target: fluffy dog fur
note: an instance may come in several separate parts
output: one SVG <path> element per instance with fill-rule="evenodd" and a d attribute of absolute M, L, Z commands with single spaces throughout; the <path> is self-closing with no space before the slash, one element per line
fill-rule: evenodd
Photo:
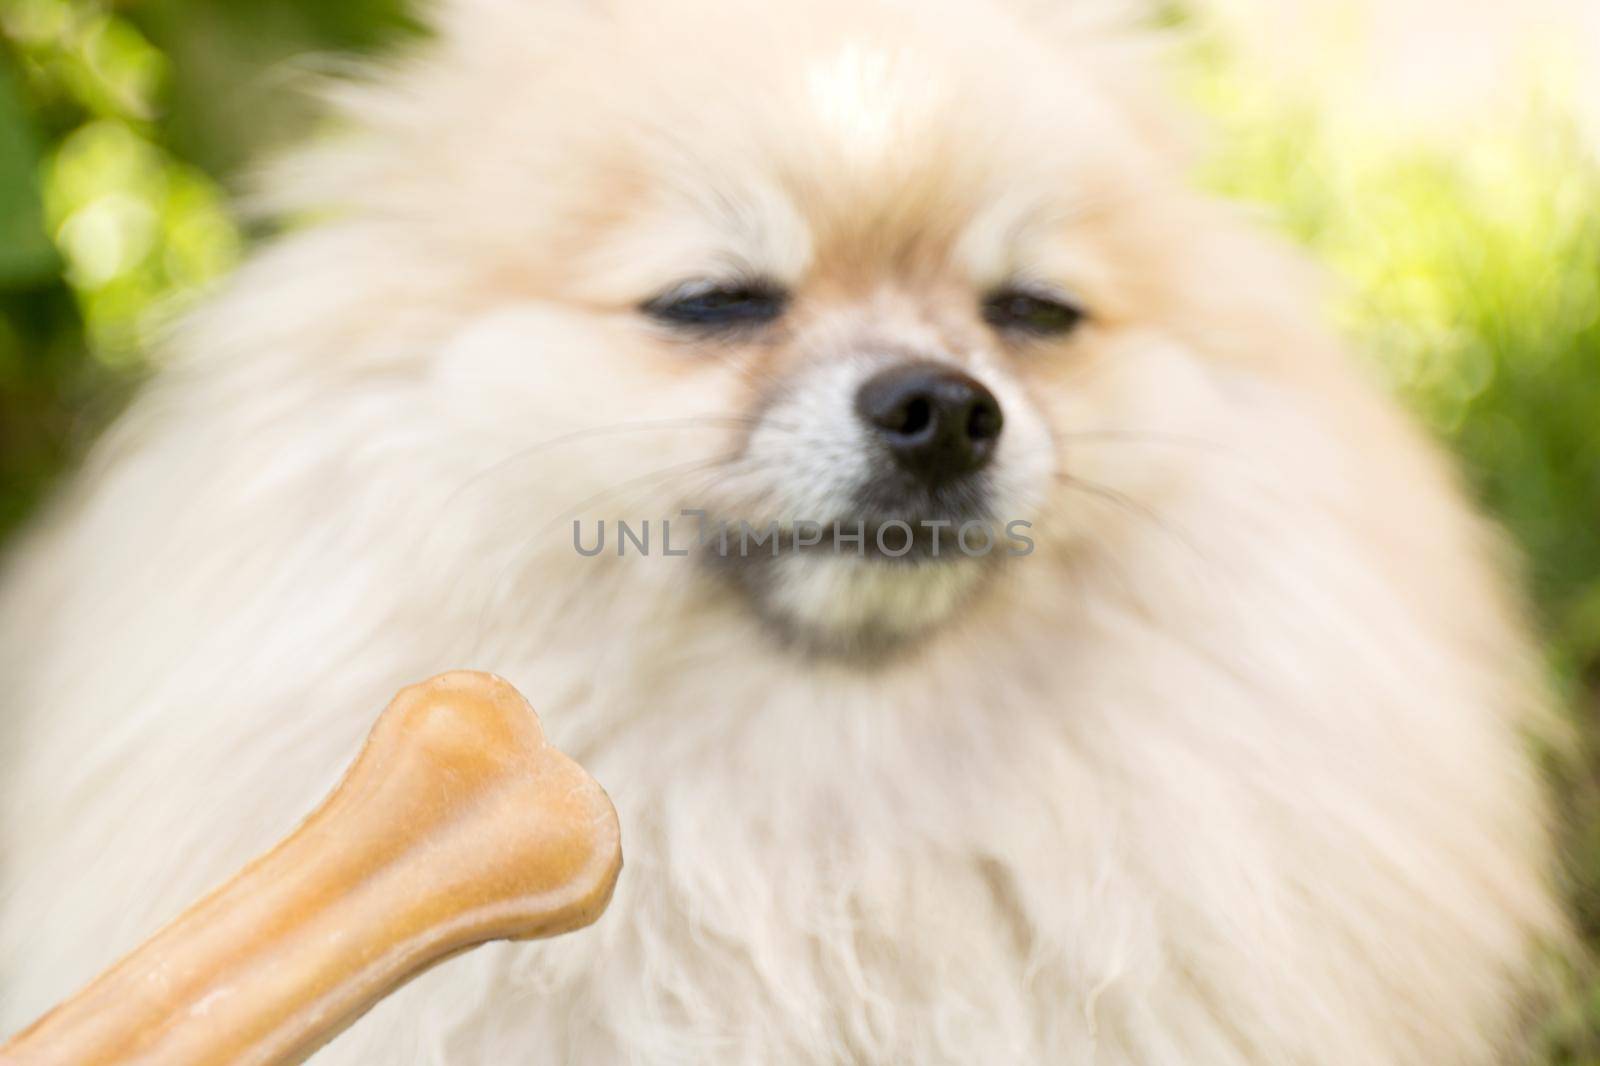
<path fill-rule="evenodd" d="M 442 967 L 379 1008 L 317 1060 L 332 1063 L 1095 1063 L 1101 1066 L 1486 1064 L 1509 1056 L 1537 944 L 1560 938 L 1545 807 L 1528 740 L 1547 729 L 1526 639 L 1493 565 L 1493 542 L 1432 450 L 1367 388 L 1316 324 L 1295 261 L 1183 186 L 1181 157 L 1117 35 L 1045 5 L 837 0 L 773 6 L 727 0 L 456 0 L 423 53 L 344 93 L 348 135 L 285 166 L 271 184 L 278 207 L 312 220 L 264 251 L 178 336 L 171 361 L 11 566 L 0 625 L 4 704 L 0 1026 L 13 1028 L 62 996 L 293 824 L 334 779 L 390 692 L 447 666 L 494 669 L 529 693 L 556 739 L 610 788 L 623 819 L 628 865 L 610 913 L 593 929 L 550 944 L 492 947 Z M 1034 555 L 983 564 L 786 557 L 745 583 L 692 559 L 575 554 L 570 520 L 671 518 L 684 506 L 779 520 L 838 517 L 864 460 L 840 405 L 867 369 L 907 356 L 961 364 L 999 395 L 1008 420 L 991 479 L 997 516 L 1033 522 Z M 783 322 L 752 336 L 696 341 L 638 310 L 670 285 L 730 271 L 776 279 L 795 294 Z M 1024 342 L 995 333 L 978 314 L 982 293 L 1010 276 L 1043 279 L 1076 295 L 1090 317 L 1067 339 Z"/>

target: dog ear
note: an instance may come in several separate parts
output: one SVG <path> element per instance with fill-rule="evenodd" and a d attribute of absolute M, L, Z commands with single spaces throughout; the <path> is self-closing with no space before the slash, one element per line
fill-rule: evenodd
<path fill-rule="evenodd" d="M 395 152 L 413 150 L 430 133 L 495 104 L 492 94 L 480 91 L 484 85 L 509 86 L 519 91 L 534 83 L 548 63 L 568 50 L 575 34 L 605 17 L 618 0 L 404 0 L 422 34 L 359 60 L 322 64 L 322 69 L 301 78 L 295 87 L 315 101 L 316 110 L 328 118 L 326 135 L 267 160 L 249 179 L 241 205 L 248 215 L 265 219 L 319 215 L 355 204 L 373 205 L 395 171 Z"/>
<path fill-rule="evenodd" d="M 1199 123 L 1179 104 L 1171 81 L 1178 49 L 1184 45 L 1183 30 L 1161 22 L 1161 6 L 1149 0 L 1001 0 L 1024 24 L 1028 32 L 1047 39 L 1075 71 L 1086 71 L 1121 113 L 1141 143 L 1174 166 L 1184 168 L 1191 164 L 1201 142 Z"/>

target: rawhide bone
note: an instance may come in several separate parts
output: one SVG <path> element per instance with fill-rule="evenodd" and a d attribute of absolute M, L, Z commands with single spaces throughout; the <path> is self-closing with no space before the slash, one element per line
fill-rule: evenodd
<path fill-rule="evenodd" d="M 545 937 L 587 926 L 606 908 L 621 865 L 619 825 L 609 798 L 587 772 L 549 745 L 531 708 L 511 685 L 489 674 L 455 671 L 401 691 L 380 718 L 359 756 L 334 791 L 293 833 L 81 991 L 0 1048 L 2 1066 L 121 1066 L 277 1066 L 301 1062 L 407 980 L 450 956 L 491 940 Z"/>

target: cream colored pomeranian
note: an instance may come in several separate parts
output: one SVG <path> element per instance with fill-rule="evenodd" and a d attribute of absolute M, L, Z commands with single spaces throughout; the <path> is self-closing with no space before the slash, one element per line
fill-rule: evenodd
<path fill-rule="evenodd" d="M 1487 533 L 1436 454 L 1360 377 L 1315 320 L 1296 261 L 1184 186 L 1180 139 L 1143 86 L 1141 48 L 1093 19 L 1020 0 L 617 0 L 608 4 L 462 0 L 443 5 L 438 40 L 341 99 L 351 130 L 276 172 L 273 203 L 306 223 L 258 255 L 178 336 L 170 362 L 13 563 L 5 592 L 0 1023 L 15 1028 L 86 979 L 296 822 L 333 782 L 394 690 L 450 666 L 495 670 L 529 693 L 552 735 L 610 789 L 629 860 L 612 908 L 595 928 L 552 943 L 492 947 L 443 966 L 380 1007 L 317 1060 L 332 1063 L 804 1064 L 871 1063 L 1376 1066 L 1510 1061 L 1540 945 L 1561 940 L 1548 819 L 1530 740 L 1548 733 L 1531 655 Z"/>

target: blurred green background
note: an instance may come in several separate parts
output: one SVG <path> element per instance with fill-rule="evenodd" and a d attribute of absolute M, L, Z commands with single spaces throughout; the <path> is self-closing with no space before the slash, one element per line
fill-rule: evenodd
<path fill-rule="evenodd" d="M 1584 935 L 1600 943 L 1600 767 L 1593 721 L 1600 684 L 1600 169 L 1575 113 L 1558 94 L 1531 93 L 1511 114 L 1453 141 L 1368 134 L 1312 100 L 1280 91 L 1229 46 L 1227 35 L 1170 5 L 1165 20 L 1186 27 L 1181 84 L 1216 123 L 1204 175 L 1216 189 L 1258 206 L 1269 222 L 1312 250 L 1340 283 L 1330 311 L 1387 383 L 1459 455 L 1472 485 L 1524 547 L 1554 675 L 1585 740 L 1580 765 L 1557 767 L 1570 815 L 1571 892 Z M 250 162 L 315 126 L 301 86 L 359 52 L 414 34 L 398 0 L 150 0 L 121 4 L 73 0 L 0 0 L 0 541 L 16 529 L 148 373 L 147 338 L 219 276 L 259 237 L 228 206 Z M 1575 970 L 1544 1025 L 1549 1063 L 1600 1063 L 1600 983 Z"/>

